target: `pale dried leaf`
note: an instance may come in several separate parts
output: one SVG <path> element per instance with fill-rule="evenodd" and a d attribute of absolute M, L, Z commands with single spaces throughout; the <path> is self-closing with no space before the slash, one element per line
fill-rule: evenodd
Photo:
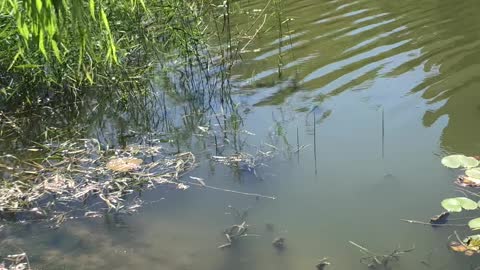
<path fill-rule="evenodd" d="M 133 171 L 139 169 L 141 164 L 143 163 L 143 159 L 133 158 L 115 158 L 117 159 L 110 160 L 106 165 L 107 168 L 113 171 L 118 172 L 126 172 Z"/>

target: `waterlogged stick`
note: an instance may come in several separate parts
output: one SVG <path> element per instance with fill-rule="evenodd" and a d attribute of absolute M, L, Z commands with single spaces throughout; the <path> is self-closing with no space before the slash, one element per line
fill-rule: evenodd
<path fill-rule="evenodd" d="M 243 192 L 232 190 L 216 187 L 207 185 L 203 185 L 199 183 L 192 182 L 186 181 L 181 181 L 187 184 L 197 186 L 211 189 L 216 190 L 228 192 L 242 195 L 251 196 L 262 198 L 270 199 L 275 200 L 276 198 L 276 197 L 264 195 L 260 194 Z"/>
<path fill-rule="evenodd" d="M 317 154 L 316 149 L 317 151 L 316 142 L 316 113 L 314 110 L 313 115 L 314 122 L 313 120 L 314 130 L 314 154 L 315 170 L 315 175 L 317 175 Z"/>
<path fill-rule="evenodd" d="M 381 109 L 382 115 L 382 159 L 384 159 L 385 150 L 384 145 L 385 147 L 385 128 L 384 113 L 384 109 L 382 105 Z"/>
<path fill-rule="evenodd" d="M 436 227 L 440 226 L 447 227 L 465 227 L 468 225 L 466 224 L 438 224 L 426 222 L 418 221 L 414 220 L 400 219 L 401 221 L 406 222 L 411 224 L 415 224 L 426 225 Z"/>
<path fill-rule="evenodd" d="M 318 109 L 319 109 L 318 105 L 316 105 L 307 113 L 306 117 L 308 122 L 308 118 L 311 113 L 313 113 L 313 120 L 314 138 L 314 153 L 315 171 L 315 175 L 317 175 L 317 157 L 316 148 L 317 150 L 316 143 L 316 114 Z"/>
<path fill-rule="evenodd" d="M 297 162 L 300 163 L 300 152 L 299 137 L 299 132 L 298 125 L 296 130 L 297 140 Z"/>

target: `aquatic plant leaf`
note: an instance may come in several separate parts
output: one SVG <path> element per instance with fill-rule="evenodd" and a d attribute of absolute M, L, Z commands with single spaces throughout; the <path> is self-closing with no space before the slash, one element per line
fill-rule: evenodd
<path fill-rule="evenodd" d="M 441 204 L 443 208 L 450 212 L 461 212 L 462 208 L 466 210 L 475 210 L 480 205 L 474 201 L 466 197 L 457 197 L 455 198 L 448 198 L 442 201 Z"/>
<path fill-rule="evenodd" d="M 120 172 L 127 172 L 132 171 L 138 169 L 143 162 L 143 160 L 142 159 L 134 158 L 117 158 L 109 161 L 106 165 L 107 168 L 113 171 Z"/>
<path fill-rule="evenodd" d="M 467 237 L 463 240 L 464 244 L 466 244 L 467 245 L 469 249 L 476 250 L 480 250 L 480 235 L 476 234 L 478 235 L 471 235 Z"/>
<path fill-rule="evenodd" d="M 472 168 L 465 171 L 465 174 L 470 177 L 477 178 L 475 179 L 480 179 L 480 167 L 475 167 L 477 168 Z"/>
<path fill-rule="evenodd" d="M 450 155 L 450 156 L 443 157 L 441 161 L 443 165 L 449 168 L 457 168 L 461 167 L 468 168 L 472 168 L 477 167 L 480 163 L 476 158 L 472 157 L 468 157 L 464 155 Z"/>
<path fill-rule="evenodd" d="M 448 211 L 451 212 L 460 212 L 462 211 L 462 207 L 460 201 L 457 200 L 457 198 L 447 198 L 449 199 L 444 199 L 441 203 L 442 207 Z"/>
<path fill-rule="evenodd" d="M 469 198 L 463 197 L 459 197 L 455 199 L 460 202 L 461 207 L 466 210 L 473 210 L 477 209 L 478 205 L 479 204 Z"/>
<path fill-rule="evenodd" d="M 441 163 L 445 166 L 449 168 L 458 168 L 461 166 L 462 162 L 462 157 L 464 157 L 464 155 L 451 155 L 443 158 L 442 157 Z"/>
<path fill-rule="evenodd" d="M 473 230 L 479 230 L 480 228 L 480 218 L 477 218 L 473 219 L 468 222 L 468 226 Z"/>
<path fill-rule="evenodd" d="M 467 157 L 465 156 L 461 158 L 462 164 L 463 167 L 468 168 L 473 168 L 479 166 L 480 162 L 476 158 L 472 157 Z"/>

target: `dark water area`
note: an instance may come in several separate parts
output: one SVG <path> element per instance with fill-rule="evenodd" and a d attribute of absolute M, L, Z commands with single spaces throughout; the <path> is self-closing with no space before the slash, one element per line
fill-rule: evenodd
<path fill-rule="evenodd" d="M 142 197 L 147 204 L 137 214 L 68 221 L 55 231 L 38 224 L 7 224 L 2 233 L 7 239 L 28 252 L 32 263 L 39 269 L 276 269 L 313 269 L 320 259 L 327 257 L 332 264 L 329 269 L 369 269 L 359 261 L 363 255 L 352 241 L 384 255 L 396 248 L 416 248 L 392 265 L 392 269 L 474 269 L 480 265 L 480 259 L 451 252 L 446 245 L 454 229 L 461 237 L 472 233 L 468 228 L 433 227 L 404 223 L 401 219 L 426 220 L 443 211 L 439 201 L 447 197 L 462 196 L 452 183 L 458 173 L 441 166 L 440 157 L 453 153 L 476 155 L 480 153 L 479 131 L 480 105 L 480 4 L 475 0 L 457 1 L 345 1 L 293 0 L 284 2 L 282 32 L 270 20 L 264 27 L 272 30 L 260 32 L 242 54 L 242 59 L 233 68 L 231 81 L 236 119 L 215 119 L 222 109 L 216 106 L 211 114 L 192 115 L 196 105 L 177 102 L 167 90 L 173 87 L 160 77 L 154 79 L 158 92 L 148 99 L 117 111 L 108 101 L 87 103 L 79 113 L 69 112 L 62 115 L 33 115 L 29 137 L 34 141 L 42 138 L 41 126 L 54 124 L 65 127 L 70 137 L 92 137 L 113 147 L 144 141 L 170 142 L 172 149 L 195 152 L 199 166 L 183 177 L 202 177 L 208 185 L 244 192 L 275 196 L 274 200 L 195 187 L 182 191 L 161 188 L 145 192 Z M 258 150 L 273 151 L 275 155 L 256 170 L 256 175 L 248 171 L 237 171 L 211 160 L 210 156 L 225 155 L 238 151 L 253 153 Z M 236 222 L 229 205 L 248 212 L 247 219 L 252 236 L 240 239 L 231 248 L 217 249 L 226 242 L 222 231 Z M 200 136 L 199 126 L 219 127 L 224 121 L 231 123 L 227 142 Z M 250 14 L 258 14 L 268 1 L 248 0 L 237 3 Z M 9 139 L 0 140 L 0 153 L 20 148 L 29 142 Z M 271 245 L 276 237 L 285 237 L 285 249 L 279 251 Z M 235 22 L 246 27 L 251 21 L 246 14 Z M 168 108 L 164 103 L 165 96 L 171 98 Z M 476 216 L 474 212 L 455 216 Z"/>

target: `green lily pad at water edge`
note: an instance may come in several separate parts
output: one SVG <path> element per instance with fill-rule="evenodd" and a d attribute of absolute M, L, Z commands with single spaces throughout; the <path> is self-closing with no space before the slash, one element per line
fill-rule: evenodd
<path fill-rule="evenodd" d="M 461 212 L 462 210 L 462 208 L 459 201 L 455 198 L 450 198 L 442 201 L 441 204 L 443 208 L 450 212 Z"/>
<path fill-rule="evenodd" d="M 478 160 L 472 157 L 468 157 L 463 155 L 452 155 L 442 158 L 441 163 L 445 166 L 449 168 L 460 168 L 458 167 L 470 168 L 477 167 L 480 163 Z"/>
<path fill-rule="evenodd" d="M 470 220 L 468 224 L 469 227 L 473 230 L 479 230 L 480 228 L 480 218 L 477 218 Z"/>
<path fill-rule="evenodd" d="M 468 210 L 473 210 L 477 209 L 478 205 L 478 203 L 468 198 L 464 197 L 459 197 L 457 198 L 456 198 L 460 203 L 463 209 Z"/>
<path fill-rule="evenodd" d="M 464 197 L 458 197 L 456 198 L 449 198 L 442 201 L 441 204 L 443 208 L 450 212 L 461 212 L 462 208 L 466 210 L 472 210 L 477 209 L 478 205 L 476 202 L 468 198 Z"/>
<path fill-rule="evenodd" d="M 465 174 L 470 177 L 477 178 L 475 179 L 480 179 L 480 167 L 476 167 L 476 168 L 469 169 L 465 171 Z"/>
<path fill-rule="evenodd" d="M 476 158 L 472 157 L 463 157 L 462 160 L 463 164 L 461 165 L 466 168 L 473 168 L 479 166 L 480 163 Z"/>

